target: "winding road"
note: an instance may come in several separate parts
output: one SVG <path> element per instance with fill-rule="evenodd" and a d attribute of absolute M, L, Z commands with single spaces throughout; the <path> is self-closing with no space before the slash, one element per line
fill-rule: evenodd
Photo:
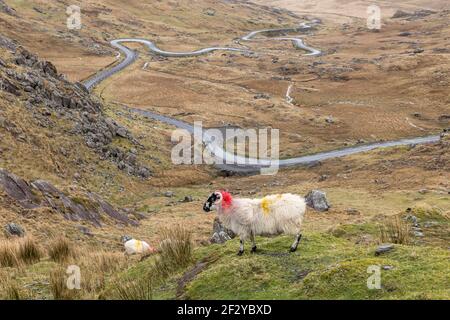
<path fill-rule="evenodd" d="M 371 143 L 303 156 L 279 160 L 247 158 L 230 154 L 220 146 L 214 143 L 214 138 L 205 133 L 203 135 L 203 143 L 216 158 L 217 160 L 230 159 L 234 159 L 236 164 L 220 164 L 216 166 L 225 171 L 236 173 L 251 173 L 267 169 L 269 167 L 285 167 L 301 165 L 306 165 L 328 159 L 340 157 L 368 151 L 382 147 L 390 147 L 404 145 L 431 143 L 439 141 L 441 137 L 438 135 L 401 139 L 393 141 L 387 141 Z M 107 78 L 122 70 L 134 62 L 138 56 L 137 52 L 121 44 L 125 42 L 135 42 L 143 44 L 153 53 L 160 56 L 171 57 L 186 57 L 202 55 L 218 50 L 226 51 L 245 52 L 251 52 L 250 50 L 228 47 L 210 47 L 188 52 L 176 52 L 166 51 L 159 48 L 150 40 L 134 38 L 115 39 L 110 42 L 112 46 L 116 48 L 125 55 L 125 59 L 110 68 L 99 72 L 83 83 L 86 88 L 90 90 Z M 265 29 L 251 32 L 239 39 L 238 43 L 241 41 L 291 41 L 294 48 L 306 51 L 305 56 L 316 56 L 321 54 L 321 51 L 306 45 L 301 38 L 291 37 L 255 38 L 261 34 L 267 34 L 285 32 L 289 32 L 306 31 L 312 27 L 308 24 L 302 23 L 299 27 L 278 29 Z M 195 126 L 180 120 L 145 110 L 128 107 L 130 111 L 155 120 L 186 130 L 192 134 Z"/>

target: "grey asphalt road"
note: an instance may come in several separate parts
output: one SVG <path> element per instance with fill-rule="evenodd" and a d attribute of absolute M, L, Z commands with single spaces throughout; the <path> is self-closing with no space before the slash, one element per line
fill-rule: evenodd
<path fill-rule="evenodd" d="M 383 141 L 365 144 L 309 155 L 278 160 L 247 158 L 234 155 L 229 159 L 234 159 L 235 163 L 229 164 L 223 163 L 231 155 L 220 146 L 214 144 L 213 139 L 206 134 L 203 134 L 203 141 L 206 146 L 216 158 L 217 167 L 222 170 L 234 173 L 249 174 L 260 171 L 262 168 L 273 167 L 286 167 L 303 165 L 307 165 L 329 159 L 341 157 L 372 150 L 377 148 L 430 143 L 436 142 L 440 140 L 440 136 L 436 135 L 408 138 L 391 141 Z M 166 51 L 159 48 L 151 41 L 145 39 L 131 38 L 124 38 L 111 41 L 111 45 L 119 50 L 124 54 L 125 58 L 119 63 L 106 70 L 102 70 L 83 83 L 86 88 L 90 90 L 102 81 L 127 67 L 137 59 L 138 53 L 121 44 L 128 42 L 136 42 L 144 44 L 151 52 L 158 55 L 168 57 L 185 57 L 203 55 L 217 50 L 241 52 L 249 52 L 249 50 L 227 47 L 210 47 L 188 52 L 176 52 Z M 302 22 L 299 27 L 278 29 L 268 29 L 253 31 L 239 39 L 243 41 L 291 41 L 294 48 L 306 51 L 306 56 L 316 56 L 321 54 L 320 50 L 307 46 L 301 38 L 291 37 L 257 38 L 258 35 L 277 32 L 300 31 L 308 29 L 312 27 Z M 137 113 L 141 115 L 188 131 L 192 133 L 194 129 L 193 125 L 177 119 L 165 116 L 149 111 L 133 108 L 129 108 L 130 111 Z"/>

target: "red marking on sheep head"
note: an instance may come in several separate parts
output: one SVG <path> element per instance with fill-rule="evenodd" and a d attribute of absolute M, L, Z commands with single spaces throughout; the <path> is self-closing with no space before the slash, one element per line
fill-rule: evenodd
<path fill-rule="evenodd" d="M 233 200 L 231 194 L 225 191 L 220 191 L 220 192 L 222 196 L 222 206 L 223 208 L 227 208 L 231 206 L 232 200 Z"/>
<path fill-rule="evenodd" d="M 219 208 L 219 206 L 224 209 L 230 207 L 232 202 L 232 198 L 231 194 L 225 191 L 215 191 L 215 192 L 211 194 L 204 204 L 202 209 L 206 212 L 210 212 L 213 208 Z"/>

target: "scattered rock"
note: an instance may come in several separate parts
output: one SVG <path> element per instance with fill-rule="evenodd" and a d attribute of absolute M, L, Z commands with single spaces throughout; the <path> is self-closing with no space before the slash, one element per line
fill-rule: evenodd
<path fill-rule="evenodd" d="M 422 9 L 411 12 L 413 13 L 400 10 L 397 10 L 392 17 L 392 18 L 397 19 L 401 18 L 405 18 L 408 20 L 415 20 L 423 18 L 432 14 L 436 13 L 435 11 L 423 9 Z"/>
<path fill-rule="evenodd" d="M 403 37 L 407 37 L 412 35 L 412 33 L 410 32 L 403 32 L 399 33 L 399 36 Z"/>
<path fill-rule="evenodd" d="M 414 231 L 414 236 L 417 237 L 424 237 L 424 236 L 423 232 L 419 231 Z"/>
<path fill-rule="evenodd" d="M 262 93 L 257 93 L 254 97 L 254 99 L 270 99 L 270 96 L 268 94 Z"/>
<path fill-rule="evenodd" d="M 306 200 L 306 204 L 310 207 L 314 208 L 316 210 L 321 212 L 326 211 L 331 207 L 328 203 L 325 192 L 318 190 L 312 190 L 307 194 L 305 198 Z"/>
<path fill-rule="evenodd" d="M 361 214 L 357 209 L 353 208 L 349 208 L 345 210 L 346 213 L 350 215 L 359 215 Z"/>
<path fill-rule="evenodd" d="M 169 198 L 174 196 L 175 195 L 174 192 L 170 191 L 166 191 L 164 194 L 165 197 L 169 197 Z"/>
<path fill-rule="evenodd" d="M 20 225 L 13 223 L 8 223 L 4 228 L 7 234 L 7 235 L 12 236 L 24 237 L 25 233 L 25 231 Z"/>
<path fill-rule="evenodd" d="M 113 138 L 119 137 L 129 140 L 136 147 L 139 143 L 128 130 L 111 119 L 104 114 L 102 104 L 95 96 L 91 95 L 82 84 L 73 84 L 66 80 L 64 76 L 60 74 L 52 63 L 41 59 L 6 37 L 0 36 L 0 47 L 10 50 L 3 56 L 0 63 L 6 70 L 0 76 L 0 88 L 8 93 L 23 97 L 24 107 L 30 110 L 38 125 L 45 127 L 51 127 L 54 123 L 50 116 L 54 115 L 70 122 L 73 129 L 68 134 L 79 135 L 83 137 L 87 146 L 93 149 L 99 155 L 102 160 L 109 160 L 116 164 L 118 168 L 125 171 L 129 174 L 143 178 L 150 178 L 151 170 L 138 162 L 136 157 L 129 156 L 128 151 L 121 147 L 112 146 Z M 21 68 L 15 68 L 14 64 L 21 66 Z M 35 113 L 33 109 L 42 110 Z"/>
<path fill-rule="evenodd" d="M 88 221 L 92 223 L 96 226 L 102 226 L 102 222 L 105 214 L 110 218 L 124 225 L 128 225 L 137 226 L 137 222 L 128 218 L 123 210 L 114 208 L 99 196 L 93 193 L 78 194 L 74 197 L 69 196 L 59 190 L 47 181 L 41 180 L 37 180 L 30 183 L 0 168 L 0 190 L 3 189 L 8 196 L 16 201 L 21 206 L 28 209 L 33 209 L 43 207 L 51 208 L 62 215 L 68 220 L 75 221 Z"/>
<path fill-rule="evenodd" d="M 423 225 L 426 229 L 427 228 L 433 227 L 439 225 L 439 222 L 435 221 L 427 221 L 423 223 Z"/>
<path fill-rule="evenodd" d="M 446 54 L 450 53 L 450 48 L 434 48 L 432 49 L 433 53 L 441 53 Z"/>
<path fill-rule="evenodd" d="M 333 124 L 335 122 L 332 116 L 328 116 L 325 118 L 325 122 L 331 124 Z"/>
<path fill-rule="evenodd" d="M 188 202 L 192 202 L 193 200 L 192 196 L 185 196 L 183 200 L 181 201 L 187 203 Z"/>
<path fill-rule="evenodd" d="M 95 235 L 91 233 L 90 229 L 84 226 L 77 226 L 77 229 L 82 233 L 87 236 L 92 237 Z"/>
<path fill-rule="evenodd" d="M 400 18 L 409 17 L 411 14 L 407 12 L 401 10 L 397 10 L 392 17 L 392 18 L 397 19 L 395 18 Z"/>
<path fill-rule="evenodd" d="M 322 176 L 321 174 L 318 180 L 320 182 L 327 180 L 329 177 L 328 175 L 324 174 Z"/>
<path fill-rule="evenodd" d="M 390 251 L 394 249 L 394 245 L 392 244 L 381 244 L 383 245 L 378 246 L 375 252 L 375 255 L 380 255 Z"/>
<path fill-rule="evenodd" d="M 33 6 L 33 10 L 34 10 L 39 13 L 43 14 L 46 12 L 42 11 L 44 10 L 40 8 L 35 6 L 34 8 Z"/>
<path fill-rule="evenodd" d="M 0 12 L 3 12 L 9 15 L 13 16 L 17 16 L 16 10 L 7 5 L 3 0 L 0 0 Z"/>
<path fill-rule="evenodd" d="M 383 270 L 393 270 L 394 268 L 394 266 L 390 265 L 385 265 L 381 268 L 383 268 Z"/>
<path fill-rule="evenodd" d="M 209 16 L 215 16 L 216 12 L 216 10 L 212 8 L 207 8 L 203 10 L 203 13 Z"/>
<path fill-rule="evenodd" d="M 236 235 L 230 230 L 225 228 L 220 221 L 220 220 L 217 216 L 214 220 L 213 225 L 213 234 L 210 240 L 211 243 L 223 243 L 235 237 Z"/>
<path fill-rule="evenodd" d="M 0 169 L 0 187 L 5 191 L 7 195 L 19 202 L 22 207 L 30 209 L 38 207 L 40 203 L 40 199 L 34 194 L 30 185 L 26 181 L 15 175 L 6 171 L 7 170 Z"/>
<path fill-rule="evenodd" d="M 416 226 L 420 225 L 418 223 L 418 218 L 416 216 L 412 215 L 407 215 L 404 219 L 407 221 L 412 223 L 414 225 L 412 226 Z M 408 210 L 407 211 L 408 213 Z"/>

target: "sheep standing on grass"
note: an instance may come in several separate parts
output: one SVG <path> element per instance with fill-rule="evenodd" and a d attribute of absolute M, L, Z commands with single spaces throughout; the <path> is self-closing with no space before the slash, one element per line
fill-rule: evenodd
<path fill-rule="evenodd" d="M 240 236 L 240 247 L 238 255 L 242 255 L 244 251 L 244 241 L 250 239 L 252 243 L 251 253 L 256 252 L 255 236 L 260 235 L 273 235 L 286 234 L 295 235 L 295 240 L 290 249 L 291 253 L 296 250 L 301 238 L 301 227 L 306 208 L 305 198 L 292 194 L 269 195 L 261 199 L 233 199 L 229 193 L 224 191 L 215 191 L 208 198 L 203 207 L 204 211 L 209 212 L 215 207 L 218 212 L 218 217 L 224 226 Z"/>

